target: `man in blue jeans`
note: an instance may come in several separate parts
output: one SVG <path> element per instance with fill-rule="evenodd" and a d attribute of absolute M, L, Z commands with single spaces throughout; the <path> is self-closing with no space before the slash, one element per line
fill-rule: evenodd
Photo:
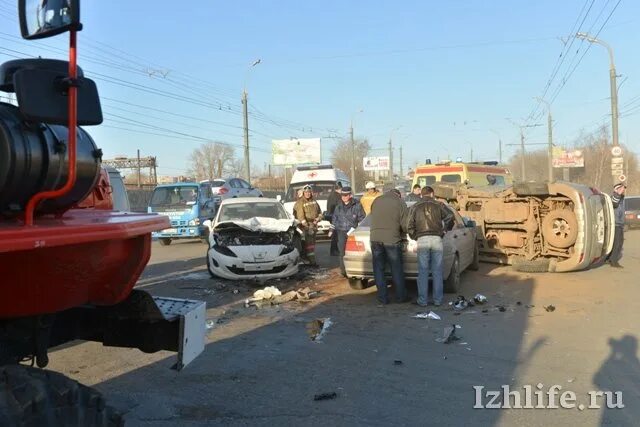
<path fill-rule="evenodd" d="M 387 287 L 385 272 L 386 266 L 389 265 L 395 289 L 396 302 L 408 302 L 405 285 L 405 278 L 403 260 L 403 241 L 406 235 L 406 229 L 405 224 L 407 208 L 398 190 L 392 190 L 374 199 L 370 215 L 371 219 L 370 236 L 375 283 L 377 288 L 377 302 L 383 305 L 388 304 Z"/>
<path fill-rule="evenodd" d="M 427 186 L 422 189 L 422 201 L 413 206 L 409 212 L 407 224 L 408 233 L 411 238 L 417 241 L 418 247 L 418 294 L 417 305 L 428 306 L 428 284 L 430 270 L 432 277 L 434 306 L 441 306 L 443 298 L 443 235 L 453 226 L 453 213 L 442 203 L 434 199 L 434 192 L 431 187 Z"/>

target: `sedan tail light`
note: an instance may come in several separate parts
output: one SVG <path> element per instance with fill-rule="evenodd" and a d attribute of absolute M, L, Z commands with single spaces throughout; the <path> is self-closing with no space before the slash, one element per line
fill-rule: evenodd
<path fill-rule="evenodd" d="M 345 249 L 346 252 L 365 252 L 365 246 L 363 242 L 359 241 L 357 241 L 354 235 L 350 235 L 352 236 L 348 236 Z"/>
<path fill-rule="evenodd" d="M 228 193 L 230 191 L 227 188 L 223 187 L 219 189 L 218 194 L 219 194 L 223 195 Z"/>

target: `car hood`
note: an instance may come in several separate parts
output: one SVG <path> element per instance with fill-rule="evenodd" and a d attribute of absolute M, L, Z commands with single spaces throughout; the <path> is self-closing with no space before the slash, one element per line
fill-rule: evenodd
<path fill-rule="evenodd" d="M 254 217 L 246 220 L 226 221 L 217 223 L 214 227 L 214 232 L 219 232 L 236 228 L 242 228 L 250 231 L 259 232 L 275 233 L 286 232 L 295 225 L 295 221 L 291 219 L 279 219 L 260 217 Z"/>

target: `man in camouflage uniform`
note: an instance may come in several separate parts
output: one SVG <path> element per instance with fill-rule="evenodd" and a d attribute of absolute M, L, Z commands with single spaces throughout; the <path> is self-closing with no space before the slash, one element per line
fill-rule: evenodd
<path fill-rule="evenodd" d="M 303 193 L 294 206 L 294 217 L 300 222 L 299 226 L 304 234 L 306 258 L 312 266 L 317 266 L 315 254 L 315 249 L 317 226 L 318 222 L 322 219 L 322 214 L 320 206 L 313 197 L 312 186 L 306 185 L 303 189 Z"/>

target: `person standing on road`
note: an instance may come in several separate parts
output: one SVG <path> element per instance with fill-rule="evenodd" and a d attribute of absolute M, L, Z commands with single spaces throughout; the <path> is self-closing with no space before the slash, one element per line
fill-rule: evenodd
<path fill-rule="evenodd" d="M 327 213 L 330 217 L 331 221 L 330 239 L 331 237 L 330 250 L 330 256 L 338 256 L 339 252 L 337 242 L 337 235 L 334 231 L 333 222 L 333 215 L 337 206 L 341 203 L 341 197 L 340 193 L 342 189 L 342 183 L 338 181 L 335 186 L 334 190 L 329 194 L 327 202 Z"/>
<path fill-rule="evenodd" d="M 294 206 L 295 218 L 300 222 L 300 226 L 304 234 L 305 242 L 305 250 L 307 259 L 311 266 L 317 266 L 315 254 L 315 249 L 317 226 L 318 222 L 322 219 L 322 214 L 321 209 L 318 203 L 313 197 L 312 187 L 309 185 L 303 186 L 303 195 L 298 200 Z"/>
<path fill-rule="evenodd" d="M 366 192 L 360 199 L 360 203 L 361 203 L 366 215 L 369 215 L 371 212 L 371 207 L 375 199 L 381 196 L 381 192 L 377 190 L 374 182 L 368 181 L 365 186 Z"/>
<path fill-rule="evenodd" d="M 431 271 L 433 287 L 432 291 L 434 306 L 442 305 L 443 295 L 443 235 L 453 226 L 453 213 L 442 203 L 434 199 L 434 189 L 426 185 L 422 190 L 422 201 L 413 206 L 410 211 L 407 226 L 408 232 L 411 238 L 417 241 L 418 247 L 418 297 L 416 304 L 422 306 L 428 306 L 428 292 L 429 274 Z"/>
<path fill-rule="evenodd" d="M 406 203 L 413 202 L 418 202 L 422 200 L 421 195 L 421 187 L 418 183 L 413 186 L 412 192 L 407 195 L 406 194 L 405 201 Z"/>
<path fill-rule="evenodd" d="M 619 263 L 622 257 L 623 244 L 624 240 L 624 229 L 625 215 L 624 200 L 626 188 L 626 184 L 619 183 L 614 186 L 614 190 L 612 196 L 612 200 L 614 209 L 615 223 L 615 233 L 612 251 L 609 257 L 609 262 L 612 268 L 623 268 L 623 266 Z"/>
<path fill-rule="evenodd" d="M 371 213 L 370 238 L 375 282 L 377 289 L 377 299 L 379 303 L 384 305 L 388 304 L 387 287 L 385 275 L 386 266 L 390 265 L 395 291 L 396 302 L 409 302 L 406 291 L 403 258 L 403 240 L 406 235 L 406 223 L 407 207 L 398 190 L 391 190 L 373 201 Z"/>
<path fill-rule="evenodd" d="M 340 267 L 342 276 L 346 278 L 346 272 L 344 264 L 344 259 L 347 237 L 358 225 L 366 216 L 362 206 L 358 201 L 353 198 L 351 187 L 345 186 L 341 192 L 341 202 L 336 208 L 334 212 L 333 223 L 337 237 L 337 242 L 340 258 Z"/>

